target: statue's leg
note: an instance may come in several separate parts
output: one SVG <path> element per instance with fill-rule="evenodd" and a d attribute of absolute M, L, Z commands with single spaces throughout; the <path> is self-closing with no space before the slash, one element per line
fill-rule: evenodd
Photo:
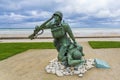
<path fill-rule="evenodd" d="M 85 61 L 82 59 L 82 54 L 78 49 L 74 47 L 74 48 L 71 49 L 73 50 L 69 50 L 68 53 L 67 57 L 68 61 L 68 64 L 71 66 L 76 66 L 81 64 Z"/>
<path fill-rule="evenodd" d="M 83 57 L 85 54 L 83 52 L 83 47 L 81 45 L 80 50 L 80 51 Z"/>
<path fill-rule="evenodd" d="M 81 45 L 77 44 L 77 49 L 81 52 L 82 56 L 84 56 L 83 49 L 83 47 Z"/>
<path fill-rule="evenodd" d="M 54 41 L 54 45 L 59 53 L 60 50 L 60 46 L 61 47 L 59 40 L 55 39 Z"/>
<path fill-rule="evenodd" d="M 58 54 L 58 60 L 61 61 L 65 61 L 67 56 L 66 54 L 68 53 L 66 52 L 67 50 L 66 46 L 61 46 L 60 50 Z"/>

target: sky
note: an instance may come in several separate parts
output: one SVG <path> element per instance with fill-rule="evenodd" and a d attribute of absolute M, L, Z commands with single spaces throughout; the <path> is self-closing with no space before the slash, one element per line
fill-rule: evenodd
<path fill-rule="evenodd" d="M 63 17 L 64 21 L 68 23 L 71 26 L 69 27 L 91 28 L 120 28 L 120 0 L 0 0 L 0 28 L 33 28 L 36 26 L 34 25 L 39 25 L 50 18 L 55 11 L 60 11 L 63 13 Z"/>

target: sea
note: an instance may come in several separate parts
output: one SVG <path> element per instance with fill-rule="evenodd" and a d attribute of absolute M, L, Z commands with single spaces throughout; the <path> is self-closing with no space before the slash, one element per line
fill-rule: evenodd
<path fill-rule="evenodd" d="M 120 28 L 71 28 L 72 31 L 74 35 L 79 37 L 80 36 L 89 36 L 98 34 L 101 35 L 120 35 Z M 0 28 L 0 35 L 29 35 L 33 33 L 34 29 L 35 28 Z M 52 30 L 48 29 L 43 31 L 45 32 L 43 33 L 45 37 L 47 36 L 51 36 L 51 31 Z"/>

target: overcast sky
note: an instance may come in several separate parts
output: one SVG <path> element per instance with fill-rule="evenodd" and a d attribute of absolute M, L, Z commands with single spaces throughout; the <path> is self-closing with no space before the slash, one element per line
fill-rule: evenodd
<path fill-rule="evenodd" d="M 34 28 L 35 25 L 39 25 L 45 21 L 46 20 L 50 18 L 52 14 L 56 11 L 61 11 L 63 14 L 65 22 L 69 23 L 70 26 L 73 27 L 93 28 L 97 28 L 95 27 L 102 28 L 120 28 L 120 0 L 0 0 L 0 28 Z"/>

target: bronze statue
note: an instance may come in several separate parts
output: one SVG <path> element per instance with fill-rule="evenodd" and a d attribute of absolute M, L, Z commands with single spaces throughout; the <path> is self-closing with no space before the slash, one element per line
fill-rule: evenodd
<path fill-rule="evenodd" d="M 83 50 L 82 46 L 78 45 L 76 41 L 75 40 L 74 36 L 69 25 L 62 20 L 63 16 L 63 14 L 61 12 L 57 11 L 52 15 L 52 17 L 50 19 L 45 22 L 40 26 L 36 26 L 36 27 L 33 34 L 29 36 L 30 39 L 34 39 L 35 37 L 36 36 L 37 36 L 39 31 L 42 30 L 42 33 L 44 29 L 51 29 L 51 32 L 54 39 L 54 45 L 56 48 L 58 52 L 58 60 L 62 62 L 64 65 L 69 66 L 75 66 L 80 64 L 84 62 L 84 60 L 82 56 L 84 56 L 83 51 Z"/>

